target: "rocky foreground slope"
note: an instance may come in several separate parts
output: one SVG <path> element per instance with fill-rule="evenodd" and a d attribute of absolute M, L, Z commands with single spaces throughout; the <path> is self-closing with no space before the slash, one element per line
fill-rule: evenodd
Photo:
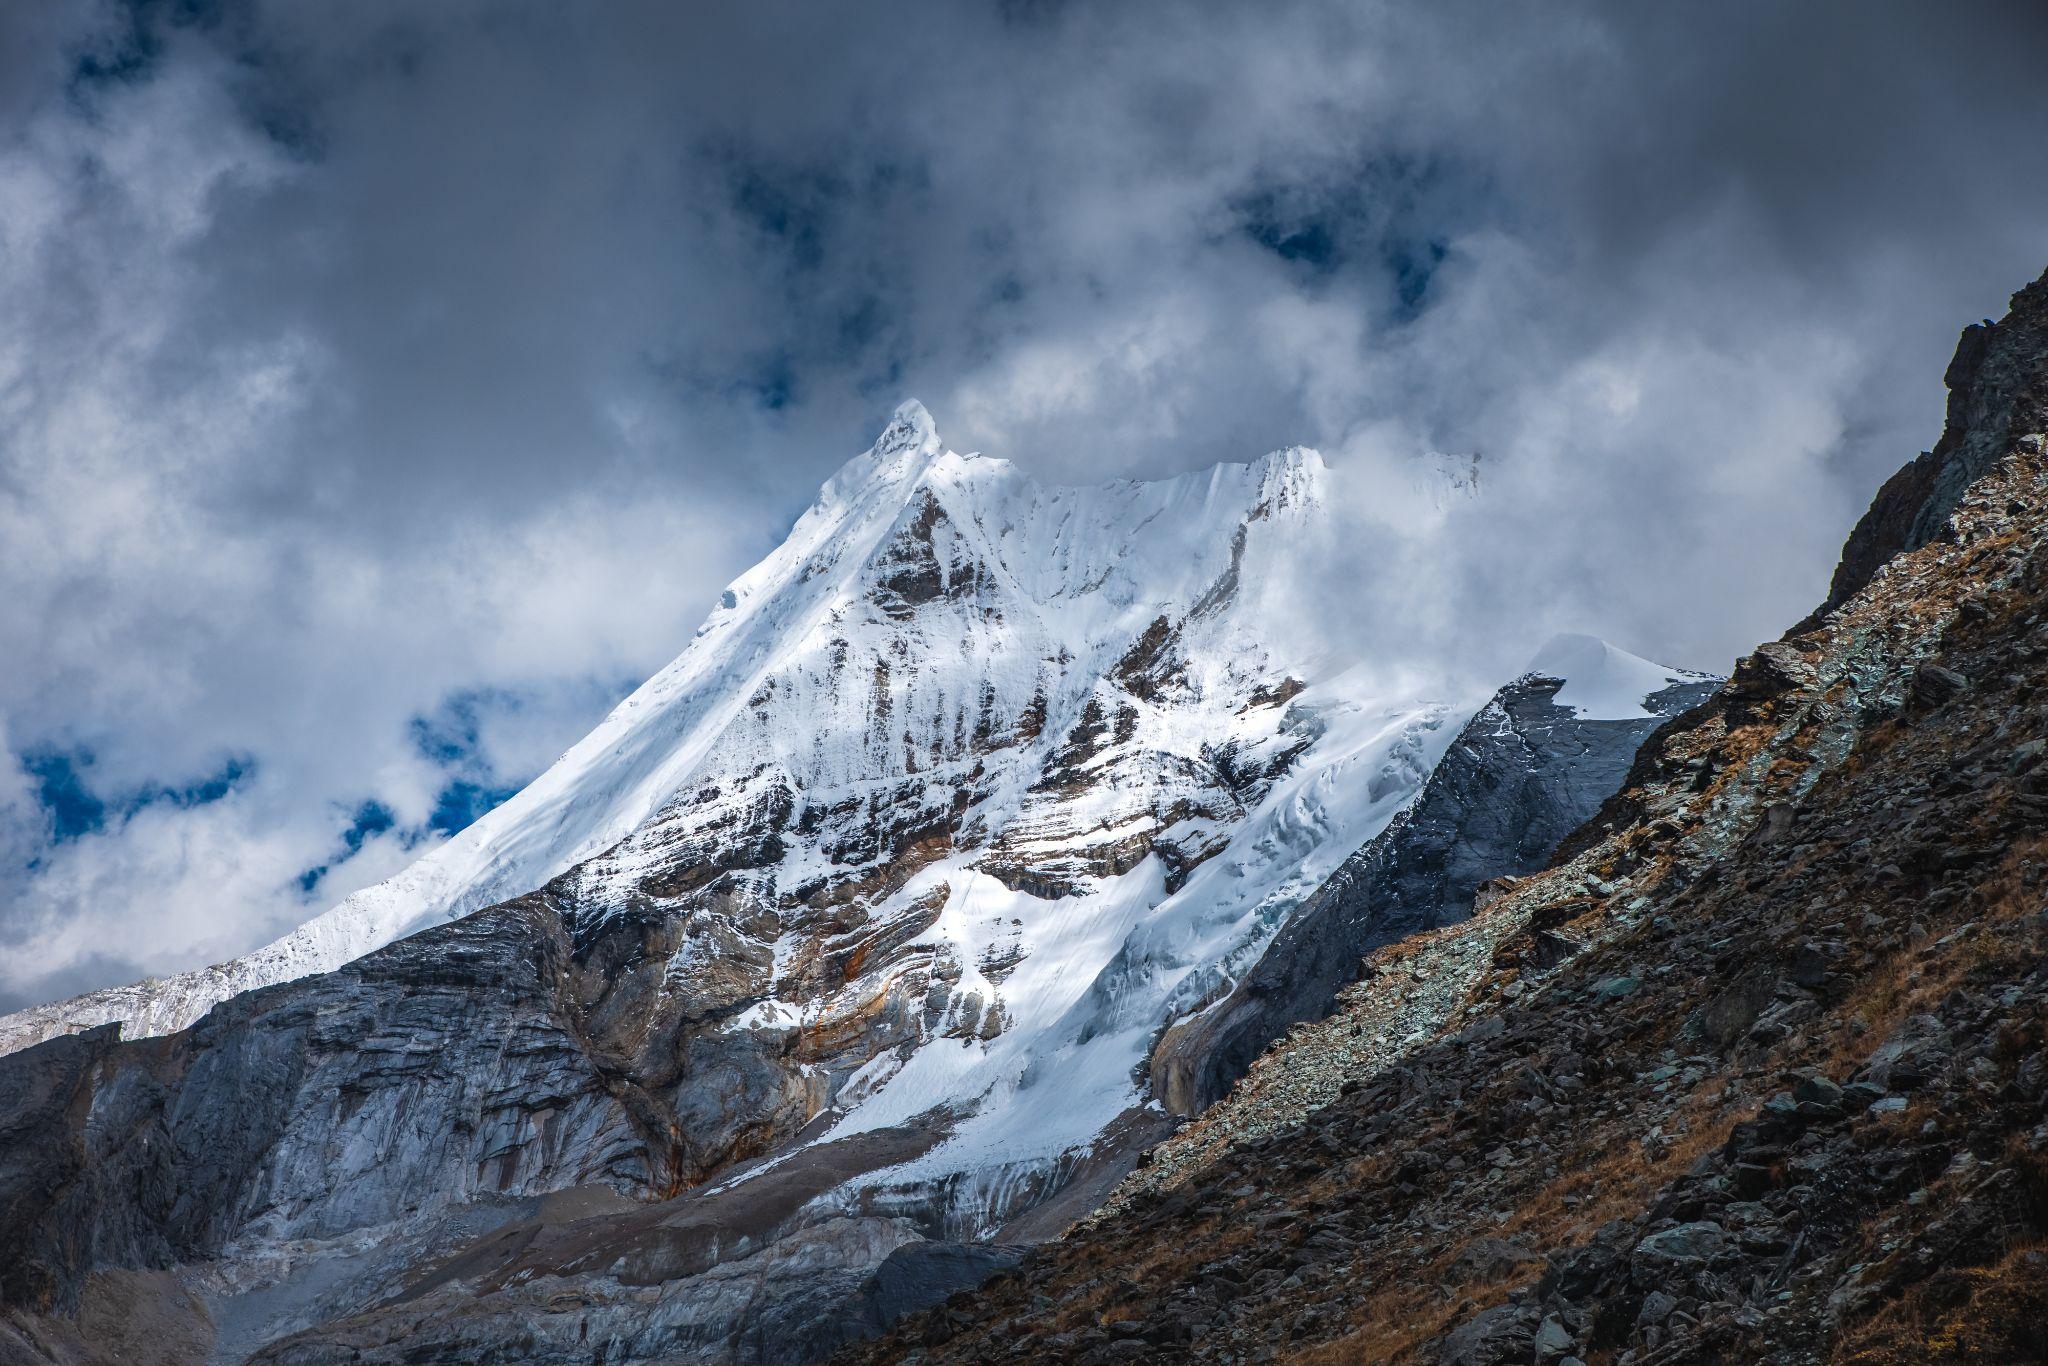
<path fill-rule="evenodd" d="M 907 1321 L 854 1358 L 867 1361 L 1129 1360 L 1542 1363 L 2041 1361 L 2048 1302 L 2048 433 L 2048 277 L 2016 295 L 2008 318 L 1964 334 L 1942 443 L 1889 484 L 1851 541 L 1827 606 L 1790 635 L 1760 648 L 1713 698 L 1663 729 L 1641 750 L 1625 787 L 1541 875 L 1498 889 L 1471 920 L 1378 951 L 1335 1014 L 1276 1047 L 1231 1098 L 1157 1150 L 1101 1217 L 973 1292 Z"/>

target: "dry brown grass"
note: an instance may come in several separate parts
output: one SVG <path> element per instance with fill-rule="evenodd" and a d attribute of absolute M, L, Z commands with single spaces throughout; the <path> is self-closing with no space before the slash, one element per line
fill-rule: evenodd
<path fill-rule="evenodd" d="M 2048 1360 L 2048 1260 L 2048 1243 L 2037 1239 L 2013 1247 L 1996 1263 L 1978 1267 L 1944 1269 L 1927 1278 L 1862 1323 L 1850 1327 L 1830 1358 L 1841 1366 L 1920 1366 L 1924 1363 L 1982 1363 L 1986 1366 L 2008 1366 Z"/>
<path fill-rule="evenodd" d="M 1943 924 L 1881 959 L 1836 1010 L 1862 1027 L 1859 1033 L 1842 1036 L 1815 1061 L 1816 1065 L 1842 1067 L 1861 1064 L 1868 1052 L 1913 1014 L 1929 1011 L 1954 989 L 1975 977 L 2018 979 L 2037 950 L 2024 935 L 2010 933 L 2012 924 L 2040 907 L 2041 893 L 2029 888 L 2021 864 L 2048 858 L 2048 835 L 2036 835 L 2014 843 L 1996 871 L 1977 887 L 1978 904 L 1948 911 Z M 1975 923 L 1975 930 L 1931 959 L 1922 954 L 1963 922 Z"/>
<path fill-rule="evenodd" d="M 1169 1239 L 1145 1239 L 1134 1249 L 1128 1239 L 1098 1246 L 1106 1258 L 1115 1258 L 1113 1266 L 1099 1257 L 1072 1266 L 1065 1291 L 1050 1330 L 1058 1333 L 1145 1317 L 1146 1298 L 1139 1287 L 1187 1280 L 1206 1265 L 1221 1261 L 1258 1239 L 1254 1230 L 1243 1221 L 1208 1220 Z M 1098 1282 L 1076 1292 L 1071 1287 L 1091 1279 Z"/>
<path fill-rule="evenodd" d="M 1926 936 L 1881 960 L 1834 1013 L 1861 1022 L 1862 1030 L 1818 1032 L 1799 1042 L 1784 1064 L 1805 1063 L 1833 1072 L 1853 1070 L 1885 1036 L 1912 1014 L 1931 1010 L 1960 984 L 2021 975 L 2037 949 L 2007 926 L 2038 907 L 2040 894 L 2027 886 L 2021 864 L 2048 856 L 2048 835 L 2018 842 L 1980 887 L 1975 906 L 1954 906 Z M 1496 1231 L 1502 1238 L 1533 1240 L 1548 1249 L 1573 1246 L 1611 1219 L 1631 1217 L 1702 1155 L 1724 1144 L 1734 1126 L 1756 1116 L 1757 1102 L 1723 1106 L 1711 1078 L 1664 1124 L 1672 1139 L 1653 1156 L 1627 1123 L 1613 1123 L 1581 1145 L 1588 1159 L 1556 1179 L 1514 1195 L 1514 1215 Z M 2048 1304 L 2039 1303 L 2040 1288 L 2022 1285 L 2027 1273 L 2041 1279 L 2042 1270 L 2016 1252 L 1997 1267 L 1943 1274 L 1941 1284 L 1888 1309 L 1843 1350 L 1860 1366 L 1931 1360 L 1999 1362 L 2048 1361 Z M 1503 1299 L 1510 1281 L 1458 1284 L 1447 1255 L 1373 1296 L 1348 1334 L 1296 1353 L 1287 1359 L 1306 1366 L 1409 1360 L 1455 1325 Z M 1929 957 L 1923 951 L 1967 920 L 1976 930 Z M 1893 1121 L 1904 1129 L 1924 1119 L 1918 1106 Z M 2014 1325 L 2029 1325 L 2036 1334 L 2022 1353 Z"/>
<path fill-rule="evenodd" d="M 1512 1196 L 1516 1212 L 1489 1233 L 1510 1241 L 1523 1236 L 1547 1249 L 1573 1246 L 1609 1220 L 1636 1214 L 1654 1193 L 1689 1168 L 1703 1154 L 1725 1142 L 1731 1127 L 1756 1113 L 1753 1105 L 1718 1109 L 1703 1088 L 1680 1113 L 1687 1127 L 1653 1158 L 1622 1123 L 1592 1157 L 1569 1172 Z M 1456 1247 L 1419 1267 L 1387 1267 L 1375 1273 L 1377 1284 L 1386 1284 L 1362 1300 L 1350 1330 L 1338 1338 L 1293 1352 L 1287 1359 L 1299 1366 L 1348 1366 L 1352 1363 L 1398 1362 L 1413 1357 L 1460 1322 L 1501 1302 L 1510 1287 L 1528 1280 L 1529 1269 L 1497 1279 L 1461 1282 L 1454 1271 Z"/>
<path fill-rule="evenodd" d="M 1422 1348 L 1471 1315 L 1500 1303 L 1517 1279 L 1510 1277 L 1456 1288 L 1417 1277 L 1371 1296 L 1364 1318 L 1341 1338 L 1296 1350 L 1283 1358 L 1297 1366 L 1355 1366 L 1359 1363 L 1393 1363 L 1413 1358 Z"/>
<path fill-rule="evenodd" d="M 1704 1088 L 1672 1117 L 1685 1125 L 1653 1158 L 1637 1137 L 1621 1126 L 1600 1147 L 1581 1151 L 1586 1160 L 1522 1199 L 1500 1235 L 1511 1238 L 1526 1232 L 1539 1234 L 1547 1245 L 1573 1246 L 1613 1219 L 1635 1216 L 1656 1192 L 1686 1171 L 1702 1155 L 1723 1145 L 1733 1127 L 1758 1113 L 1755 1102 L 1725 1108 L 1707 1099 Z"/>

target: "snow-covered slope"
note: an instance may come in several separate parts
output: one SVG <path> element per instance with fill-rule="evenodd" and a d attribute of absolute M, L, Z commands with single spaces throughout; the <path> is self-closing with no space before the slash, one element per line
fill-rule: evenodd
<path fill-rule="evenodd" d="M 1651 696 L 1672 687 L 1713 681 L 1712 675 L 1666 667 L 1628 653 L 1595 636 L 1571 633 L 1555 635 L 1536 653 L 1524 675 L 1562 680 L 1564 684 L 1552 699 L 1559 705 L 1572 708 L 1581 720 L 1619 720 L 1648 718 L 1656 714 L 1646 703 Z"/>
<path fill-rule="evenodd" d="M 1341 681 L 1302 693 L 1293 704 L 1313 720 L 1314 740 L 1182 886 L 1169 890 L 1166 861 L 1150 857 L 1122 875 L 1087 879 L 1077 894 L 1047 903 L 976 870 L 972 852 L 926 868 L 904 891 L 907 897 L 938 889 L 945 901 L 932 933 L 948 942 L 967 971 L 955 990 L 1001 1003 L 1004 1028 L 991 1039 L 882 1057 L 838 1102 L 839 1115 L 819 1143 L 935 1115 L 954 1121 L 944 1142 L 919 1158 L 837 1191 L 832 1200 L 849 1206 L 879 1195 L 909 1207 L 926 1207 L 940 1191 L 951 1236 L 983 1237 L 1122 1115 L 1146 1102 L 1144 1062 L 1162 1027 L 1227 990 L 1290 915 L 1360 844 L 1378 832 L 1412 797 L 1462 718 L 1444 706 L 1387 705 L 1348 696 Z M 979 966 L 1013 961 L 1016 967 L 997 979 Z"/>

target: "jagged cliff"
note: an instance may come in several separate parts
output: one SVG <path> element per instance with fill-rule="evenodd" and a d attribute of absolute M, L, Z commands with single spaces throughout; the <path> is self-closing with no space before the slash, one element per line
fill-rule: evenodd
<path fill-rule="evenodd" d="M 1830 604 L 1788 636 L 1759 648 L 1708 701 L 1660 729 L 1638 754 L 1625 786 L 1540 874 L 1506 889 L 1469 920 L 1380 950 L 1336 1013 L 1276 1046 L 1229 1099 L 1160 1148 L 1097 1220 L 983 1287 L 905 1323 L 858 1358 L 873 1361 L 1109 1360 L 1551 1362 L 2014 1362 L 2040 1359 L 2048 1276 L 2048 714 L 2042 706 L 2048 654 L 2048 276 L 2015 296 L 2010 317 L 1964 334 L 1943 442 L 1887 486 L 1849 544 Z"/>

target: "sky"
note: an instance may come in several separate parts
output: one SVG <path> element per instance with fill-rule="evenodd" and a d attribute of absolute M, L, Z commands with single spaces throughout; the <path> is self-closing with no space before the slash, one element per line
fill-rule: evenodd
<path fill-rule="evenodd" d="M 773 547 L 831 470 L 867 446 L 901 398 L 924 400 L 950 446 L 1002 455 L 1051 482 L 1161 475 L 1305 443 L 1327 457 L 1349 534 L 1327 581 L 1301 585 L 1302 616 L 1409 688 L 1466 689 L 1510 677 L 1553 630 L 1588 630 L 1667 663 L 1719 670 L 1818 602 L 1845 533 L 1883 476 L 1935 440 L 1954 337 L 2048 265 L 2047 11 L 2036 5 L 1342 4 L 961 3 L 295 3 L 181 0 L 0 7 L 0 1009 L 234 956 L 399 867 L 528 779 L 683 646 L 724 583 Z M 1477 498 L 1429 498 L 1427 470 L 1477 455 Z"/>

